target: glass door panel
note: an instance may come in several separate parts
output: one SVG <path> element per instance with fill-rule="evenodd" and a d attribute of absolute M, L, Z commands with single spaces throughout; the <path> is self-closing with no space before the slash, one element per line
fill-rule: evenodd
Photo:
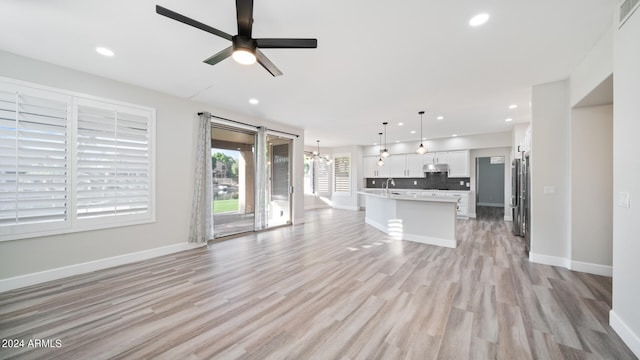
<path fill-rule="evenodd" d="M 255 134 L 241 129 L 235 130 L 225 127 L 220 129 L 214 125 L 212 127 L 212 149 L 213 207 L 214 238 L 217 238 L 239 233 L 253 231 L 255 213 L 254 198 L 255 158 L 254 154 L 255 146 Z"/>
<path fill-rule="evenodd" d="M 291 154 L 292 140 L 269 134 L 267 135 L 268 151 L 267 173 L 268 183 L 268 190 L 266 216 L 267 214 L 267 227 L 285 225 L 291 223 Z"/>

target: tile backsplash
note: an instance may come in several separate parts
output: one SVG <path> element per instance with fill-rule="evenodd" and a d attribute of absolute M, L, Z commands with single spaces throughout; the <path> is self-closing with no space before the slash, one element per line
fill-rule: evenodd
<path fill-rule="evenodd" d="M 395 187 L 389 184 L 389 188 L 410 189 L 423 189 L 456 190 L 470 190 L 466 183 L 470 183 L 470 178 L 449 178 L 446 173 L 427 173 L 426 177 L 416 178 L 394 178 Z M 366 178 L 366 188 L 384 188 L 385 186 L 386 178 Z M 463 181 L 463 185 L 459 184 Z"/>

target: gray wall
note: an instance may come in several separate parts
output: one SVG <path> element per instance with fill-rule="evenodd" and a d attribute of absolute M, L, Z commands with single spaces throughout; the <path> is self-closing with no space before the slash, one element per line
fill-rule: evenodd
<path fill-rule="evenodd" d="M 481 157 L 477 159 L 477 190 L 478 206 L 491 206 L 504 207 L 504 202 L 505 167 L 508 159 L 505 159 L 505 164 L 490 164 L 490 157 Z"/>
<path fill-rule="evenodd" d="M 612 266 L 613 206 L 613 130 L 613 105 L 578 108 L 572 109 L 571 129 L 571 233 L 572 261 L 608 266 Z"/>
<path fill-rule="evenodd" d="M 195 156 L 192 146 L 195 136 L 195 126 L 198 111 L 209 111 L 217 115 L 253 124 L 260 124 L 274 129 L 301 134 L 294 142 L 294 176 L 296 189 L 303 189 L 303 165 L 302 150 L 303 138 L 301 130 L 212 108 L 207 105 L 85 73 L 0 51 L 0 76 L 6 77 L 77 92 L 156 108 L 156 223 L 76 233 L 0 242 L 0 279 L 4 279 L 63 267 L 187 242 L 193 187 L 194 162 Z M 294 223 L 302 223 L 304 207 L 303 191 L 294 192 Z"/>

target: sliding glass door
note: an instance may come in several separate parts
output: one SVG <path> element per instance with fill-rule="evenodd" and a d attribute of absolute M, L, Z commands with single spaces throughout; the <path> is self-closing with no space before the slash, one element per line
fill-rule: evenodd
<path fill-rule="evenodd" d="M 221 237 L 254 230 L 255 204 L 254 195 L 255 183 L 255 143 L 256 133 L 251 131 L 226 127 L 212 124 L 212 149 L 211 156 L 213 176 L 213 212 L 214 238 Z"/>
<path fill-rule="evenodd" d="M 278 136 L 271 134 L 267 134 L 267 155 L 268 159 L 267 164 L 267 169 L 268 189 L 266 207 L 266 223 L 267 227 L 271 227 L 291 224 L 291 194 L 292 190 L 291 181 L 291 156 L 292 140 L 288 138 Z"/>

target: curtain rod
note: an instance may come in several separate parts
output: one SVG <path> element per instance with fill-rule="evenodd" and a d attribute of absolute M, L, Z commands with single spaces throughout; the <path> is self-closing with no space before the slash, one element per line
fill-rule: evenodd
<path fill-rule="evenodd" d="M 210 114 L 210 116 L 218 119 L 235 123 L 256 128 L 257 129 L 261 127 L 259 126 L 253 125 L 230 119 L 221 117 L 216 115 Z M 294 136 L 297 138 L 300 136 L 297 134 L 291 133 L 283 131 L 271 129 L 267 129 L 271 131 L 289 135 Z M 199 112 L 198 115 L 200 116 L 204 114 L 204 112 Z"/>

